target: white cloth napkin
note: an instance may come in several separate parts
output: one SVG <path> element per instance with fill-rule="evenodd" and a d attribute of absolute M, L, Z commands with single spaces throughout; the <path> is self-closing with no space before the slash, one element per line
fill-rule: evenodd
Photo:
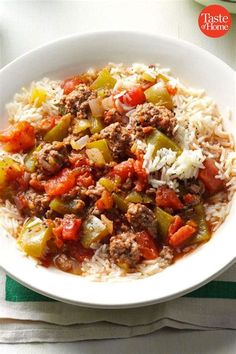
<path fill-rule="evenodd" d="M 117 338 L 124 338 L 151 333 L 163 327 L 170 327 L 180 329 L 196 329 L 200 330 L 219 329 L 236 329 L 236 264 L 234 266 L 218 278 L 214 283 L 218 287 L 228 285 L 231 287 L 231 294 L 228 299 L 225 290 L 223 299 L 220 290 L 219 295 L 213 294 L 214 298 L 205 297 L 201 297 L 201 293 L 196 292 L 194 297 L 184 297 L 164 303 L 136 309 L 116 310 L 107 310 L 83 308 L 58 302 L 14 302 L 5 300 L 5 273 L 0 270 L 0 343 L 46 342 L 61 342 L 94 339 Z M 235 295 L 232 297 L 232 288 Z"/>

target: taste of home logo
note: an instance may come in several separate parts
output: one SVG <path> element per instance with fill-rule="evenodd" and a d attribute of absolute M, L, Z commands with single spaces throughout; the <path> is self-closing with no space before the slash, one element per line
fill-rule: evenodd
<path fill-rule="evenodd" d="M 198 22 L 200 30 L 207 36 L 215 38 L 220 37 L 226 34 L 229 30 L 231 26 L 231 22 L 232 22 L 230 14 L 227 10 L 227 9 L 219 5 L 212 5 L 205 7 L 201 12 L 198 19 Z"/>

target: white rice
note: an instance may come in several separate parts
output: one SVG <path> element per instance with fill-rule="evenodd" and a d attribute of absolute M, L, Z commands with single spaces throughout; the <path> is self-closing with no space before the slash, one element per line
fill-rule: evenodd
<path fill-rule="evenodd" d="M 161 73 L 167 75 L 172 85 L 177 87 L 178 91 L 174 98 L 174 110 L 177 121 L 175 129 L 175 140 L 183 150 L 180 156 L 168 149 L 161 149 L 153 156 L 154 146 L 137 139 L 136 146 L 145 151 L 144 162 L 144 168 L 150 173 L 149 182 L 155 188 L 166 184 L 178 192 L 178 183 L 176 178 L 183 179 L 197 176 L 199 168 L 203 168 L 203 162 L 206 157 L 214 158 L 219 172 L 218 178 L 225 179 L 228 190 L 222 197 L 210 204 L 205 204 L 206 217 L 215 231 L 225 219 L 230 209 L 230 203 L 236 188 L 236 155 L 233 138 L 230 134 L 224 131 L 223 124 L 223 119 L 214 101 L 201 90 L 185 87 L 178 79 L 171 77 L 168 69 L 161 69 L 157 66 L 150 68 L 143 64 L 136 63 L 127 68 L 122 64 L 114 64 L 110 63 L 109 67 L 113 76 L 117 79 L 116 88 L 128 89 L 138 84 L 144 72 L 154 77 Z M 58 111 L 58 105 L 63 93 L 59 81 L 52 81 L 45 77 L 42 81 L 33 82 L 29 89 L 23 88 L 21 93 L 16 94 L 12 103 L 7 104 L 7 111 L 10 122 L 26 120 L 34 124 L 47 115 L 56 115 Z M 96 251 L 91 260 L 84 261 L 82 265 L 82 274 L 92 280 L 101 281 L 113 281 L 121 280 L 125 277 L 131 279 L 137 279 L 157 273 L 172 263 L 173 256 L 169 247 L 165 247 L 158 258 L 152 261 L 145 261 L 139 265 L 136 272 L 128 275 L 119 267 L 111 262 L 108 257 L 108 245 L 102 245 Z M 8 233 L 16 237 L 23 220 L 15 207 L 7 201 L 0 209 L 0 222 Z M 31 92 L 35 87 L 42 88 L 46 91 L 46 101 L 39 107 L 30 103 Z M 24 158 L 21 154 L 11 154 L 12 158 L 22 163 Z M 0 151 L 0 156 L 7 153 Z M 160 177 L 155 177 L 158 170 Z M 131 116 L 132 111 L 126 114 Z M 91 68 L 91 73 L 95 72 Z"/>
<path fill-rule="evenodd" d="M 10 122 L 24 121 L 28 121 L 33 124 L 39 121 L 46 115 L 55 115 L 58 113 L 58 109 L 57 105 L 59 102 L 63 94 L 63 90 L 60 86 L 60 81 L 52 81 L 47 78 L 45 78 L 40 81 L 32 82 L 29 89 L 22 88 L 22 93 L 17 93 L 14 97 L 13 102 L 6 105 L 7 112 Z M 46 99 L 44 103 L 40 107 L 36 107 L 37 101 L 33 105 L 30 101 L 32 90 L 36 88 L 44 89 L 46 93 Z"/>
<path fill-rule="evenodd" d="M 204 167 L 203 162 L 205 158 L 203 154 L 201 149 L 196 149 L 198 150 L 184 150 L 181 155 L 177 158 L 173 164 L 168 170 L 168 175 L 172 178 L 186 179 L 191 178 L 196 178 L 198 174 L 199 168 L 203 168 Z"/>
<path fill-rule="evenodd" d="M 82 270 L 83 274 L 91 280 L 102 281 L 118 281 L 128 277 L 129 280 L 134 279 L 138 279 L 143 278 L 147 276 L 153 275 L 161 271 L 167 267 L 172 263 L 173 255 L 172 251 L 168 246 L 164 246 L 158 258 L 154 260 L 149 261 L 145 261 L 138 265 L 136 272 L 127 274 L 126 271 L 110 261 L 108 258 L 108 247 L 105 243 L 97 249 L 92 259 L 90 260 L 86 260 L 83 262 L 81 270 Z"/>
<path fill-rule="evenodd" d="M 19 229 L 23 222 L 23 218 L 20 215 L 16 207 L 8 201 L 4 202 L 1 202 L 0 215 L 0 223 L 2 227 L 6 230 L 8 234 L 14 236 L 12 237 L 17 237 L 18 235 Z"/>
<path fill-rule="evenodd" d="M 156 172 L 161 170 L 161 174 L 159 179 L 151 177 L 149 179 L 150 184 L 155 188 L 161 185 L 167 184 L 170 187 L 178 191 L 178 183 L 176 179 L 186 179 L 196 177 L 200 168 L 202 168 L 205 157 L 200 149 L 194 150 L 184 150 L 181 155 L 177 157 L 177 153 L 169 149 L 163 148 L 157 151 L 153 159 L 153 154 L 155 147 L 153 144 L 148 144 L 144 158 L 143 166 L 148 173 Z"/>

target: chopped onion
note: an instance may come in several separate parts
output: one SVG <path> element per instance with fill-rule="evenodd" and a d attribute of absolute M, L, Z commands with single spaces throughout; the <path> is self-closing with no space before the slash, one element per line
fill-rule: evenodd
<path fill-rule="evenodd" d="M 89 100 L 89 105 L 93 116 L 96 118 L 102 117 L 104 112 L 104 109 L 102 105 L 101 100 L 100 98 L 95 98 L 97 99 L 93 99 Z"/>
<path fill-rule="evenodd" d="M 70 142 L 71 145 L 74 150 L 79 150 L 83 149 L 86 145 L 89 139 L 89 137 L 90 136 L 86 135 L 80 138 L 80 139 L 76 141 L 73 138 Z"/>
<path fill-rule="evenodd" d="M 119 94 L 114 95 L 114 99 L 116 99 L 123 96 L 126 92 L 126 90 L 124 90 L 118 93 Z"/>
<path fill-rule="evenodd" d="M 96 166 L 101 167 L 105 166 L 106 162 L 103 155 L 99 149 L 95 148 L 91 148 L 86 150 L 86 153 L 90 161 L 94 163 Z"/>
<path fill-rule="evenodd" d="M 108 232 L 110 233 L 108 234 L 112 234 L 113 232 L 113 221 L 112 221 L 109 219 L 103 214 L 101 216 L 101 220 L 106 227 Z"/>
<path fill-rule="evenodd" d="M 119 113 L 122 114 L 125 112 L 127 112 L 134 109 L 136 107 L 132 106 L 129 106 L 124 104 L 118 99 L 115 100 L 115 105 Z"/>
<path fill-rule="evenodd" d="M 114 100 L 112 96 L 112 95 L 108 97 L 103 99 L 102 101 L 102 105 L 104 109 L 104 110 L 108 110 L 114 108 Z"/>

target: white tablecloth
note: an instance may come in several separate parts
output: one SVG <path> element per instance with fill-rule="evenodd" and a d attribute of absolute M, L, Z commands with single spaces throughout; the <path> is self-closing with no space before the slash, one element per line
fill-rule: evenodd
<path fill-rule="evenodd" d="M 236 69 L 236 17 L 233 15 L 233 25 L 229 33 L 224 37 L 216 39 L 205 37 L 198 28 L 197 19 L 202 7 L 198 4 L 191 0 L 141 0 L 118 1 L 114 0 L 60 1 L 6 1 L 0 0 L 0 65 L 4 65 L 19 55 L 44 43 L 65 35 L 78 32 L 113 29 L 127 29 L 149 31 L 169 35 L 190 41 L 212 52 Z M 127 353 L 134 354 L 153 353 L 214 354 L 234 354 L 236 350 L 236 332 L 219 330 L 210 332 L 192 331 L 177 331 L 165 329 L 151 335 L 119 340 L 108 340 L 61 344 L 0 345 L 0 354 L 57 353 L 98 354 L 102 353 L 117 354 Z"/>

